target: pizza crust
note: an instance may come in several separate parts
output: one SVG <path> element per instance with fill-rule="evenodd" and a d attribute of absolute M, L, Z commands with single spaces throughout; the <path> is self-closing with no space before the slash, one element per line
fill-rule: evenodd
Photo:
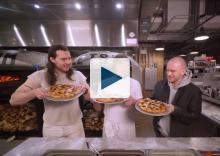
<path fill-rule="evenodd" d="M 124 102 L 124 99 L 122 98 L 96 98 L 95 101 L 99 103 L 115 103 Z"/>

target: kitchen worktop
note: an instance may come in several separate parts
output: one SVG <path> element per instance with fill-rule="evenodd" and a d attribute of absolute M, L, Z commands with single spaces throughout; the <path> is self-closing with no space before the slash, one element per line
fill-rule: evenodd
<path fill-rule="evenodd" d="M 203 100 L 202 103 L 202 114 L 204 115 L 215 122 L 219 124 L 220 124 L 220 105 L 216 105 L 207 101 Z"/>
<path fill-rule="evenodd" d="M 114 139 L 94 138 L 78 138 L 72 139 L 60 138 L 56 139 L 42 138 L 30 138 L 19 145 L 4 155 L 7 156 L 16 156 L 20 155 L 25 156 L 39 156 L 43 154 L 50 149 L 80 149 L 84 150 L 87 149 L 86 142 L 87 141 L 94 146 L 97 150 L 108 149 L 130 149 L 128 150 L 135 149 L 184 149 L 207 150 L 213 150 L 211 151 L 219 150 L 220 144 L 220 138 L 214 137 L 210 138 L 136 138 L 129 140 Z"/>

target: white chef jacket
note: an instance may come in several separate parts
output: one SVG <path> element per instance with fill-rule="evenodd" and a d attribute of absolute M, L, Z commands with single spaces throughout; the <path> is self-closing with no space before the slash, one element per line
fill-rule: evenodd
<path fill-rule="evenodd" d="M 105 117 L 104 118 L 103 133 L 103 137 L 107 137 L 110 138 L 114 137 L 121 138 L 131 138 L 136 137 L 135 123 L 133 118 L 134 110 L 134 106 L 128 106 L 123 103 L 119 104 L 106 104 L 104 108 L 104 113 Z M 142 92 L 140 84 L 137 80 L 130 78 L 130 95 L 135 99 L 140 99 L 144 96 L 142 96 Z"/>

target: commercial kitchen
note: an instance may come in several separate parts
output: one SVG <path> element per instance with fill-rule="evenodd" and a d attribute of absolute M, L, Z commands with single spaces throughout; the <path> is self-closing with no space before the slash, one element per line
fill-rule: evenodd
<path fill-rule="evenodd" d="M 0 155 L 10 156 L 71 155 L 145 155 L 151 156 L 164 155 L 186 156 L 190 155 L 220 155 L 220 56 L 219 52 L 220 46 L 220 1 L 216 0 L 61 0 L 19 0 L 1 0 L 0 5 Z M 153 128 L 153 115 L 145 114 L 135 109 L 133 113 L 137 137 L 132 139 L 108 138 L 103 137 L 103 121 L 104 115 L 103 111 L 96 111 L 91 102 L 79 97 L 79 103 L 83 116 L 82 120 L 85 134 L 85 138 L 51 138 L 43 137 L 42 131 L 43 123 L 44 104 L 42 100 L 36 98 L 22 106 L 12 106 L 9 102 L 12 93 L 27 80 L 27 76 L 46 67 L 49 47 L 56 44 L 61 44 L 67 46 L 73 59 L 73 67 L 85 75 L 89 84 L 90 80 L 90 60 L 94 58 L 113 58 L 119 54 L 123 54 L 127 56 L 130 62 L 130 76 L 141 84 L 143 98 L 150 98 L 157 82 L 166 78 L 166 66 L 169 59 L 176 56 L 182 57 L 186 61 L 188 69 L 192 72 L 192 83 L 198 87 L 202 94 L 202 109 L 198 119 L 193 128 L 194 133 L 189 137 L 157 137 Z"/>

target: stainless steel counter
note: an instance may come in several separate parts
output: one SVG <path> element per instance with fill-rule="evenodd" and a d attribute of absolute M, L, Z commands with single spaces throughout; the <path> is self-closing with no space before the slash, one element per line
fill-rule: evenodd
<path fill-rule="evenodd" d="M 56 139 L 40 138 L 31 138 L 22 143 L 4 155 L 7 156 L 39 156 L 46 152 L 49 149 L 87 149 L 86 142 L 92 143 L 95 148 L 99 150 L 106 149 L 130 149 L 128 150 L 135 149 L 185 149 L 208 150 L 219 150 L 220 146 L 220 138 L 216 138 L 211 138 L 135 138 L 131 140 L 112 139 L 94 138 L 82 138 L 72 139 L 60 138 Z"/>
<path fill-rule="evenodd" d="M 205 115 L 205 116 L 219 124 L 220 124 L 220 107 L 219 105 L 215 105 L 207 101 L 203 100 L 202 103 L 202 114 Z"/>

